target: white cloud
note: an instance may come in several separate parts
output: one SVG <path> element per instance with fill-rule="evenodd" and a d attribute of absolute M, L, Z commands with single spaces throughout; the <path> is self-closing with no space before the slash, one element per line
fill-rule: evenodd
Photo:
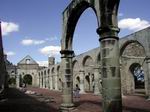
<path fill-rule="evenodd" d="M 44 46 L 46 47 L 42 48 L 39 50 L 42 54 L 52 56 L 59 55 L 60 49 L 61 51 L 61 47 L 59 46 Z"/>
<path fill-rule="evenodd" d="M 21 41 L 21 44 L 26 46 L 33 45 L 37 45 L 45 43 L 45 40 L 37 40 L 29 39 L 25 39 Z"/>
<path fill-rule="evenodd" d="M 48 61 L 37 61 L 37 62 L 40 66 L 44 66 L 48 67 Z"/>
<path fill-rule="evenodd" d="M 8 55 L 6 56 L 14 56 L 16 53 L 12 51 L 9 51 L 4 53 Z"/>
<path fill-rule="evenodd" d="M 120 20 L 118 24 L 119 28 L 126 29 L 134 31 L 137 31 L 145 28 L 149 26 L 150 26 L 150 22 L 149 22 L 145 20 L 141 20 L 140 18 L 126 18 L 121 20 Z"/>
<path fill-rule="evenodd" d="M 58 37 L 54 36 L 52 37 L 44 39 L 47 41 L 53 41 L 58 39 Z"/>
<path fill-rule="evenodd" d="M 12 32 L 15 32 L 19 31 L 19 25 L 15 23 L 11 22 L 3 22 L 1 23 L 2 27 L 2 35 L 5 36 Z"/>

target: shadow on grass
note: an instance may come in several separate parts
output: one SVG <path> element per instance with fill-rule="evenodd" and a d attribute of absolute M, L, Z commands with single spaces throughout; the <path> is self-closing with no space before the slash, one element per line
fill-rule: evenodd
<path fill-rule="evenodd" d="M 49 105 L 43 101 L 37 100 L 36 97 L 32 97 L 17 89 L 13 88 L 8 88 L 10 89 L 6 89 L 3 94 L 2 98 L 0 100 L 0 112 L 58 112 L 58 110 Z M 43 97 L 41 96 L 40 96 L 41 98 Z M 43 98 L 44 100 L 44 97 Z"/>

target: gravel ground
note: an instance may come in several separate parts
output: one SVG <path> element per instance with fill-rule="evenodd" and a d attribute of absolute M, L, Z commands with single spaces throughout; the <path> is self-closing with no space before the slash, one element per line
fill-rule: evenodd
<path fill-rule="evenodd" d="M 61 103 L 61 92 L 46 90 L 48 89 L 32 88 L 27 88 L 28 91 L 26 95 L 23 90 L 19 90 L 14 88 L 10 88 L 5 91 L 4 95 L 0 97 L 0 112 L 57 112 L 59 111 L 59 107 Z M 79 97 L 81 98 L 74 98 L 75 108 L 73 111 L 74 112 L 102 112 L 102 99 L 100 96 L 96 96 L 90 93 L 88 94 L 83 94 Z M 138 95 L 134 95 L 136 96 L 123 96 L 123 112 L 150 112 L 150 101 L 146 100 L 144 96 Z"/>

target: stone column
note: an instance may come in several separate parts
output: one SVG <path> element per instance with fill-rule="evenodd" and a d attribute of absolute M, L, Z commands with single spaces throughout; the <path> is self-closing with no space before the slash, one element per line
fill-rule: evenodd
<path fill-rule="evenodd" d="M 85 93 L 84 86 L 84 71 L 82 70 L 79 71 L 80 77 L 80 91 L 81 95 L 83 93 Z"/>
<path fill-rule="evenodd" d="M 50 89 L 50 83 L 49 85 L 50 81 L 49 78 L 50 80 L 49 75 L 48 73 L 48 89 Z"/>
<path fill-rule="evenodd" d="M 90 91 L 93 92 L 93 83 L 92 79 L 93 79 L 92 73 L 90 73 L 89 78 L 90 82 L 89 83 L 90 87 Z"/>
<path fill-rule="evenodd" d="M 46 89 L 48 89 L 48 75 L 46 75 Z"/>
<path fill-rule="evenodd" d="M 20 75 L 18 74 L 16 74 L 16 87 L 19 88 L 20 88 Z"/>
<path fill-rule="evenodd" d="M 101 47 L 101 63 L 102 81 L 102 87 L 103 105 L 103 112 L 122 112 L 122 106 L 121 87 L 120 69 L 119 60 L 119 39 L 118 35 L 119 31 L 118 24 L 117 16 L 118 12 L 118 8 L 120 0 L 100 0 L 100 10 L 101 28 L 100 26 L 97 30 L 97 33 L 102 37 L 99 39 Z"/>
<path fill-rule="evenodd" d="M 52 76 L 51 74 L 50 79 L 50 90 L 54 89 L 53 88 L 53 84 L 52 79 L 53 81 Z"/>
<path fill-rule="evenodd" d="M 73 75 L 72 64 L 72 60 L 74 52 L 69 50 L 62 50 L 61 53 L 61 61 L 62 75 L 63 81 L 62 79 L 63 84 L 62 97 L 62 101 L 61 108 L 60 108 L 62 112 L 68 112 L 73 109 L 74 106 L 73 101 Z"/>
<path fill-rule="evenodd" d="M 44 79 L 44 75 L 42 75 L 42 88 L 44 88 L 44 84 L 45 80 Z"/>
<path fill-rule="evenodd" d="M 39 73 L 39 89 L 41 86 L 41 75 Z"/>
<path fill-rule="evenodd" d="M 99 70 L 100 68 L 99 67 L 95 67 L 94 70 L 94 94 L 97 95 L 101 95 L 100 90 L 100 86 L 101 88 L 100 83 L 100 75 Z"/>
<path fill-rule="evenodd" d="M 47 87 L 46 86 L 46 77 L 44 73 L 43 78 L 43 88 Z"/>
<path fill-rule="evenodd" d="M 146 87 L 147 90 L 148 100 L 150 100 L 150 57 L 147 57 L 146 60 L 148 71 L 147 79 L 148 77 L 147 82 L 147 89 Z"/>
<path fill-rule="evenodd" d="M 58 90 L 58 74 L 56 72 L 55 79 L 55 90 Z"/>
<path fill-rule="evenodd" d="M 42 75 L 40 73 L 40 88 L 42 88 Z"/>

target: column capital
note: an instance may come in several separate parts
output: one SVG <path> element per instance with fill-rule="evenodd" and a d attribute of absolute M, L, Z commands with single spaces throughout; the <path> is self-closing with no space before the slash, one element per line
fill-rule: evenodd
<path fill-rule="evenodd" d="M 74 51 L 73 50 L 69 50 L 65 49 L 67 50 L 62 50 L 60 51 L 61 55 L 61 58 L 70 58 L 74 57 Z"/>
<path fill-rule="evenodd" d="M 112 26 L 109 26 L 105 27 L 101 27 L 97 28 L 97 33 L 101 36 L 100 41 L 107 38 L 113 38 L 118 40 L 119 39 L 118 34 L 120 30 L 118 27 Z"/>

